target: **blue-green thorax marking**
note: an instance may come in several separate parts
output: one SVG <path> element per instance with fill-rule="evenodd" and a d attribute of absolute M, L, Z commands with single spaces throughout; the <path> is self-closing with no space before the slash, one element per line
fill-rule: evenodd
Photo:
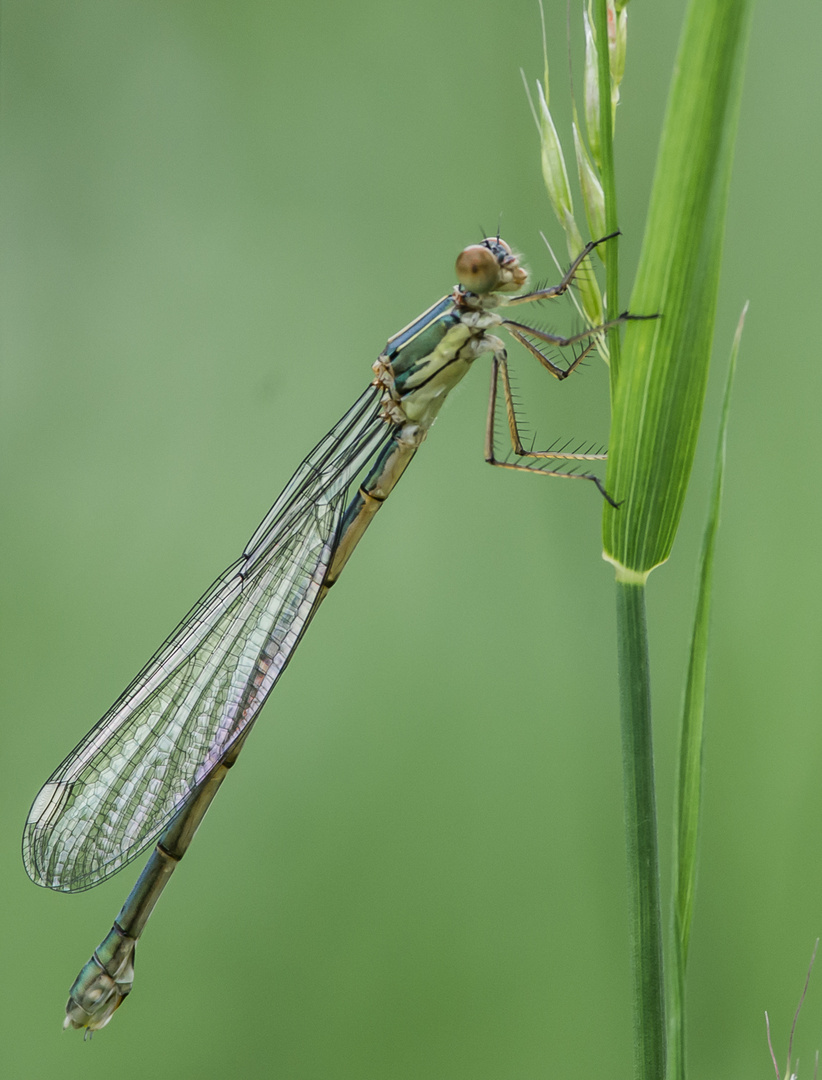
<path fill-rule="evenodd" d="M 385 420 L 400 425 L 411 424 L 420 427 L 422 438 L 431 425 L 449 391 L 462 379 L 477 356 L 486 351 L 495 351 L 502 346 L 494 337 L 486 342 L 486 332 L 501 322 L 501 317 L 486 309 L 504 301 L 501 296 L 490 294 L 481 298 L 458 288 L 443 298 L 388 341 L 374 368 L 376 375 L 375 383 L 383 387 L 385 394 L 383 402 Z"/>

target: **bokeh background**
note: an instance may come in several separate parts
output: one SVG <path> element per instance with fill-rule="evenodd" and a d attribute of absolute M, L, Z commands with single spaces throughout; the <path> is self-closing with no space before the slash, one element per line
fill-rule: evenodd
<path fill-rule="evenodd" d="M 6 1077 L 286 1077 L 290 1080 L 489 1080 L 632 1075 L 611 570 L 600 559 L 600 498 L 588 488 L 488 469 L 481 460 L 488 370 L 463 383 L 314 625 L 143 937 L 132 998 L 90 1045 L 59 1030 L 68 986 L 115 916 L 141 864 L 92 892 L 71 898 L 36 889 L 21 868 L 18 839 L 31 799 L 51 770 L 109 704 L 213 577 L 236 555 L 300 459 L 359 393 L 384 340 L 451 287 L 455 253 L 498 223 L 541 278 L 555 276 L 540 230 L 565 254 L 541 184 L 537 138 L 518 73 L 542 74 L 539 16 L 533 0 L 320 3 L 6 0 L 2 6 L 2 605 L 3 779 L 0 785 L 0 1072 Z M 815 937 L 822 931 L 819 416 L 819 3 L 760 3 L 755 14 L 729 219 L 714 368 L 691 492 L 672 560 L 651 578 L 650 601 L 661 827 L 667 890 L 673 759 L 698 555 L 725 363 L 741 304 L 751 299 L 734 400 L 713 617 L 703 839 L 689 990 L 692 1077 L 770 1077 L 763 1014 L 769 1008 L 780 1059 Z M 633 1 L 617 140 L 624 298 L 637 257 L 682 5 Z M 537 441 L 562 436 L 607 440 L 607 373 L 598 361 L 561 388 L 519 353 L 514 357 Z M 570 148 L 565 4 L 547 0 L 553 112 Z M 807 1066 L 822 1041 L 822 972 L 814 977 L 795 1043 Z M 574 57 L 579 61 L 580 13 L 573 13 Z"/>

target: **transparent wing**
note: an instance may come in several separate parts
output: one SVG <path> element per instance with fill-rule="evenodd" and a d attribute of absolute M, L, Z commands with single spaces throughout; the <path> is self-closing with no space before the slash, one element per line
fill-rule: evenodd
<path fill-rule="evenodd" d="M 83 891 L 110 876 L 139 854 L 169 822 L 189 794 L 213 769 L 253 721 L 293 651 L 314 610 L 336 544 L 349 486 L 391 436 L 391 429 L 379 418 L 379 390 L 371 386 L 303 462 L 248 544 L 241 558 L 220 576 L 118 700 L 58 768 L 35 799 L 23 835 L 23 857 L 28 874 L 36 883 L 61 891 Z"/>

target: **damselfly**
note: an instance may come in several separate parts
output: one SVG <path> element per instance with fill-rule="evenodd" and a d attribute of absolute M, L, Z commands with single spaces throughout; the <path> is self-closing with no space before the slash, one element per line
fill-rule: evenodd
<path fill-rule="evenodd" d="M 593 473 L 563 471 L 563 463 L 601 459 L 601 452 L 525 451 L 519 437 L 503 342 L 491 332 L 503 325 L 557 380 L 565 379 L 594 347 L 599 332 L 629 317 L 627 313 L 603 326 L 564 338 L 510 319 L 496 310 L 563 295 L 592 250 L 611 236 L 588 244 L 556 286 L 522 294 L 528 275 L 507 244 L 496 236 L 464 249 L 456 261 L 458 286 L 389 340 L 374 366 L 373 383 L 304 460 L 254 534 L 239 559 L 219 577 L 106 714 L 54 772 L 35 799 L 24 831 L 23 856 L 28 875 L 38 884 L 65 892 L 84 891 L 113 875 L 160 836 L 149 861 L 111 929 L 71 987 L 64 1025 L 94 1031 L 104 1026 L 132 987 L 135 945 L 154 906 L 224 778 L 240 752 L 260 710 L 329 589 L 334 584 L 360 538 L 421 445 L 448 394 L 482 353 L 491 353 L 492 371 L 485 454 L 488 463 L 516 469 L 528 466 L 496 459 L 493 435 L 498 386 L 502 386 L 512 446 L 517 455 L 548 460 L 547 474 L 590 480 L 612 501 Z M 564 368 L 545 355 L 540 345 L 579 346 L 572 362 Z"/>

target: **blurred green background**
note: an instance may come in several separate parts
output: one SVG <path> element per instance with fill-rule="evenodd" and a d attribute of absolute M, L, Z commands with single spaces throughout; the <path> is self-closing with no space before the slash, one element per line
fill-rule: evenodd
<path fill-rule="evenodd" d="M 0 1070 L 7 1077 L 283 1077 L 292 1080 L 517 1080 L 560 1075 L 630 1077 L 631 1050 L 611 569 L 600 561 L 600 500 L 592 489 L 488 469 L 481 460 L 488 368 L 464 382 L 318 618 L 142 939 L 133 996 L 91 1046 L 59 1029 L 71 979 L 109 927 L 141 864 L 87 895 L 59 896 L 32 886 L 19 863 L 19 836 L 33 794 L 217 573 L 234 558 L 300 459 L 361 391 L 384 340 L 451 287 L 455 253 L 498 223 L 541 278 L 556 278 L 540 230 L 565 254 L 541 184 L 537 140 L 519 76 L 542 74 L 539 18 L 534 0 L 316 3 L 8 0 L 2 5 L 2 253 L 3 717 Z M 725 361 L 742 302 L 751 301 L 735 394 L 713 617 L 703 842 L 689 988 L 692 1077 L 770 1077 L 762 1013 L 769 1008 L 780 1059 L 814 940 L 822 928 L 819 525 L 817 487 L 822 367 L 816 359 L 819 276 L 819 3 L 761 3 L 755 15 L 729 219 L 713 378 L 686 516 L 670 563 L 651 578 L 650 603 L 663 852 L 669 848 L 673 756 L 700 539 Z M 633 0 L 616 144 L 625 296 L 638 251 L 682 6 Z M 598 361 L 561 388 L 512 348 L 536 435 L 607 439 L 607 375 Z M 570 148 L 564 2 L 547 0 L 553 113 Z M 814 977 L 795 1043 L 807 1065 L 822 1042 L 822 974 Z"/>

